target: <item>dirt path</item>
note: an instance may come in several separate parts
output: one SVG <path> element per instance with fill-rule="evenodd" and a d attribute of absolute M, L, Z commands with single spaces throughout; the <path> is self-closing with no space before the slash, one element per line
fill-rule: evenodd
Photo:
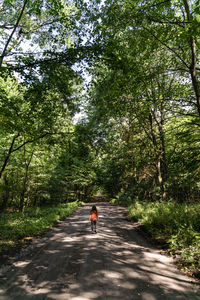
<path fill-rule="evenodd" d="M 199 286 L 177 270 L 170 258 L 160 254 L 158 250 L 149 245 L 137 231 L 134 224 L 129 223 L 126 219 L 124 209 L 107 203 L 98 203 L 100 219 L 97 234 L 91 234 L 88 219 L 89 210 L 92 204 L 86 205 L 78 209 L 76 213 L 65 221 L 61 222 L 43 238 L 34 243 L 21 253 L 21 258 L 13 260 L 11 265 L 0 268 L 0 300 L 49 299 L 80 300 L 111 299 L 115 300 L 128 299 L 156 300 L 171 299 L 200 299 L 200 291 Z"/>

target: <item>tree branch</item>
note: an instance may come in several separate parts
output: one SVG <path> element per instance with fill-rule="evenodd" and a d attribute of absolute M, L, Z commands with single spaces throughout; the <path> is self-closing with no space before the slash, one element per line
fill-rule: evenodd
<path fill-rule="evenodd" d="M 177 25 L 183 28 L 184 28 L 184 25 L 187 24 L 191 24 L 191 22 L 183 21 L 185 22 L 171 21 L 165 21 L 153 19 L 152 17 L 148 16 L 146 17 L 151 21 L 155 23 L 162 24 Z"/>
<path fill-rule="evenodd" d="M 24 146 L 25 145 L 29 143 L 32 143 L 41 139 L 47 136 L 48 135 L 59 135 L 57 134 L 65 135 L 74 134 L 74 132 L 62 133 L 64 132 L 56 133 L 46 132 L 48 133 L 45 133 L 42 135 L 30 140 L 28 140 L 23 143 L 19 146 L 12 150 L 12 153 L 18 150 Z"/>
<path fill-rule="evenodd" d="M 8 153 L 5 158 L 3 165 L 0 171 L 0 178 L 1 178 L 4 171 L 6 167 L 9 160 L 10 156 L 13 151 L 13 147 L 16 139 L 19 137 L 19 132 L 17 135 L 13 137 L 10 147 L 8 151 Z"/>
<path fill-rule="evenodd" d="M 177 56 L 180 60 L 187 68 L 187 69 L 191 69 L 190 68 L 187 64 L 175 50 L 170 47 L 164 42 L 157 37 L 152 31 L 145 27 L 142 27 L 147 31 L 158 41 L 169 50 Z"/>
<path fill-rule="evenodd" d="M 2 65 L 3 59 L 6 54 L 7 50 L 7 49 L 12 38 L 18 26 L 24 12 L 26 5 L 28 1 L 29 0 L 24 0 L 24 3 L 21 11 L 17 20 L 16 24 L 15 24 L 12 32 L 7 41 L 1 56 L 0 57 L 0 66 Z"/>

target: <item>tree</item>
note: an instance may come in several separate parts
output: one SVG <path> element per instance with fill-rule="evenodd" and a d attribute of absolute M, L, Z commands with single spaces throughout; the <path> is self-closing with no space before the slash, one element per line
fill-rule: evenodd
<path fill-rule="evenodd" d="M 140 2 L 140 7 L 135 6 L 133 2 L 128 0 L 125 5 L 126 12 L 130 17 L 130 27 L 132 21 L 131 17 L 136 17 L 135 22 L 137 24 L 143 29 L 143 35 L 148 36 L 148 40 L 159 42 L 160 48 L 164 48 L 166 53 L 169 51 L 172 55 L 172 61 L 168 68 L 172 70 L 179 70 L 181 76 L 188 78 L 188 74 L 190 74 L 194 95 L 196 99 L 196 108 L 200 117 L 199 87 L 198 78 L 199 77 L 197 63 L 199 54 L 196 45 L 198 42 L 199 28 L 198 24 L 199 20 L 199 0 L 192 3 L 186 0 L 180 0 L 172 4 L 171 1 L 165 1 L 158 3 L 154 1 L 149 2 L 145 1 Z M 141 14 L 143 14 L 143 18 L 140 18 Z"/>
<path fill-rule="evenodd" d="M 170 180 L 172 175 L 168 170 L 170 162 L 170 170 L 174 163 L 168 160 L 169 156 L 166 146 L 166 140 L 169 134 L 165 132 L 170 119 L 174 119 L 178 115 L 186 115 L 185 120 L 192 120 L 191 125 L 198 125 L 194 96 L 187 77 L 188 71 L 184 62 L 187 58 L 187 54 L 180 55 L 182 50 L 173 48 L 176 44 L 175 33 L 169 21 L 169 15 L 175 21 L 177 10 L 176 4 L 171 13 L 169 3 L 160 3 L 161 7 L 157 10 L 157 3 L 152 4 L 152 7 L 147 4 L 134 5 L 132 1 L 119 2 L 115 1 L 109 6 L 105 7 L 103 20 L 98 25 L 100 29 L 99 39 L 105 46 L 103 55 L 98 59 L 92 71 L 94 77 L 91 90 L 90 111 L 94 109 L 94 116 L 101 126 L 102 131 L 96 134 L 104 132 L 104 144 L 108 143 L 107 129 L 106 122 L 111 122 L 113 119 L 120 124 L 124 122 L 131 124 L 129 134 L 131 138 L 135 135 L 136 140 L 142 142 L 145 148 L 143 159 L 143 165 L 141 169 L 142 161 L 137 155 L 139 162 L 134 161 L 134 168 L 140 166 L 132 176 L 139 179 L 136 183 L 141 186 L 141 181 L 150 179 L 151 185 L 148 189 L 158 185 L 161 198 L 165 198 L 166 190 L 170 190 Z M 137 138 L 138 132 L 134 132 L 136 124 L 146 134 Z M 135 144 L 132 153 L 141 153 L 135 149 L 139 146 Z M 183 45 L 184 52 L 189 54 L 189 48 Z M 167 21 L 158 22 L 158 17 Z M 116 172 L 118 180 L 122 176 Z M 151 160 L 146 159 L 145 155 L 150 156 Z M 143 12 L 145 18 L 139 18 Z M 149 149 L 149 143 L 153 146 Z M 121 147 L 121 154 L 124 152 Z M 109 150 L 104 148 L 104 152 Z M 125 154 L 123 160 L 126 161 Z M 118 127 L 117 132 L 121 131 Z"/>
<path fill-rule="evenodd" d="M 22 62 L 28 59 L 36 59 L 41 58 L 51 52 L 60 52 L 60 49 L 65 50 L 73 41 L 71 37 L 72 21 L 72 15 L 76 13 L 76 10 L 73 4 L 67 3 L 61 0 L 50 0 L 46 1 L 40 0 L 32 1 L 24 0 L 23 2 L 16 0 L 3 1 L 4 2 L 1 8 L 0 21 L 0 27 L 2 32 L 1 45 L 2 51 L 0 65 L 6 67 L 9 65 L 17 64 L 17 60 L 21 59 Z M 32 51 L 33 45 L 36 52 Z"/>

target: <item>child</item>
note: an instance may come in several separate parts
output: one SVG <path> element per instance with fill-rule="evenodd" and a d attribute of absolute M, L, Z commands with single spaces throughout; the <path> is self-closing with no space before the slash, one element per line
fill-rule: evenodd
<path fill-rule="evenodd" d="M 98 214 L 96 206 L 92 206 L 92 208 L 90 212 L 90 216 L 89 220 L 91 221 L 91 229 L 93 233 L 93 228 L 95 233 L 96 233 L 96 225 L 98 218 Z"/>

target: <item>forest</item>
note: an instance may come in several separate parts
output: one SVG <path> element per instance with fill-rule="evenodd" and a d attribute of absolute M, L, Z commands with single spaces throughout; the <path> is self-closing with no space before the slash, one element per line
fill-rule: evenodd
<path fill-rule="evenodd" d="M 111 202 L 126 206 L 133 221 L 138 221 L 144 224 L 159 241 L 164 239 L 170 249 L 170 253 L 179 257 L 185 268 L 195 269 L 194 273 L 200 277 L 200 63 L 200 0 L 194 0 L 76 0 L 0 0 L 0 213 L 0 253 L 6 249 L 31 235 L 40 233 L 54 221 L 68 214 L 83 202 L 87 202 L 99 191 Z"/>

